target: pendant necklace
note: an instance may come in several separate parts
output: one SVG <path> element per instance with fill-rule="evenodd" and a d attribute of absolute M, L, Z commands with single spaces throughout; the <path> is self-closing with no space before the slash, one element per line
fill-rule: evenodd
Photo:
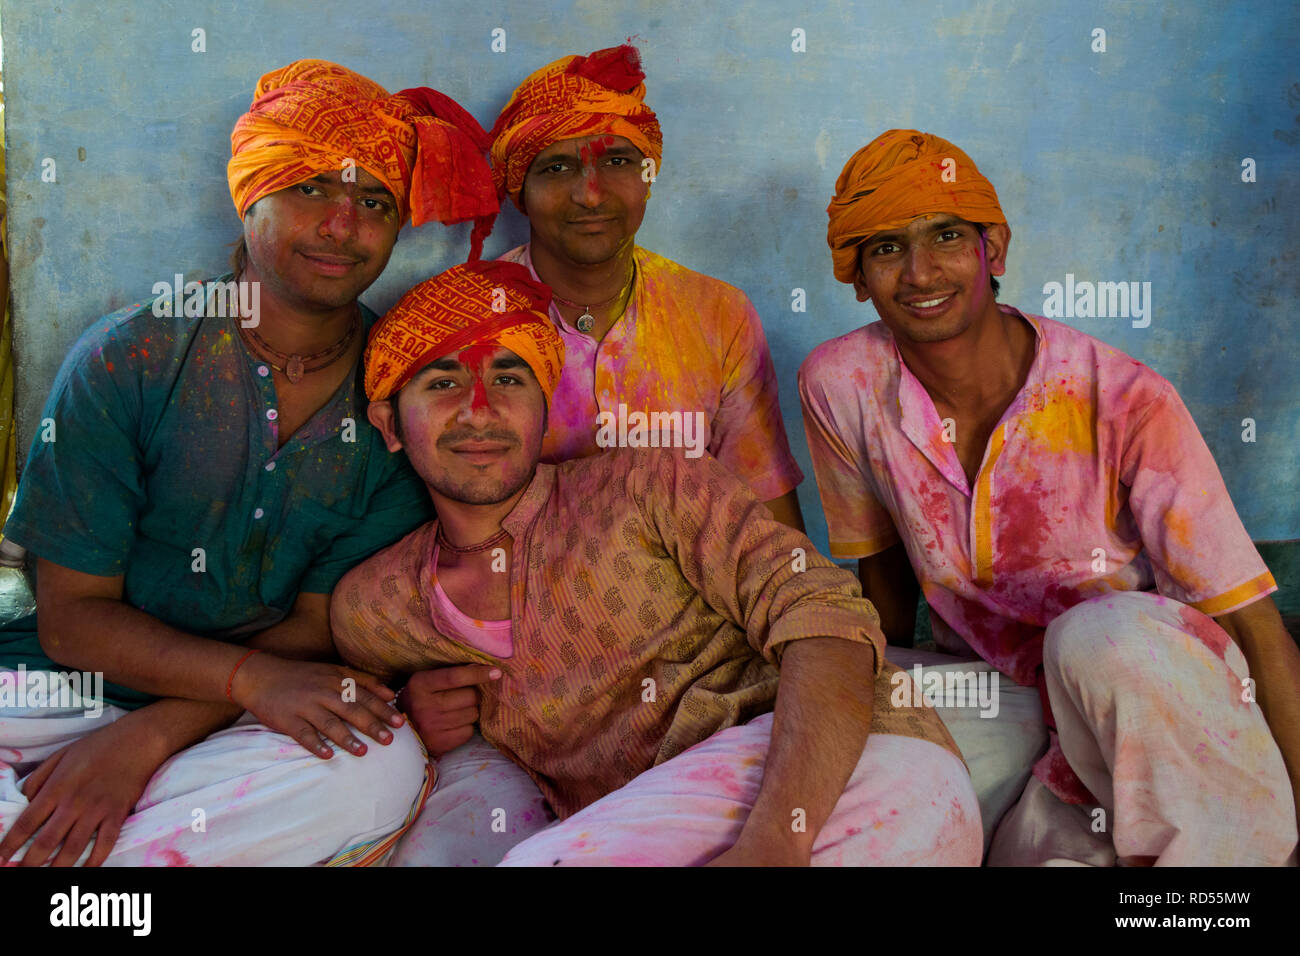
<path fill-rule="evenodd" d="M 346 353 L 361 324 L 359 312 L 344 336 L 337 342 L 323 350 L 307 355 L 284 353 L 271 346 L 251 327 L 246 328 L 240 323 L 241 333 L 246 332 L 255 344 L 254 350 L 276 370 L 283 373 L 291 384 L 297 384 L 307 374 L 329 367 Z M 281 363 L 276 365 L 275 359 Z"/>
<path fill-rule="evenodd" d="M 567 299 L 552 291 L 552 298 L 572 308 L 582 308 L 583 311 L 575 321 L 575 326 L 580 332 L 589 333 L 595 328 L 595 318 L 592 312 L 593 308 L 602 308 L 614 302 L 630 289 L 631 281 L 631 275 L 629 281 L 613 296 L 592 306 L 584 305 Z"/>

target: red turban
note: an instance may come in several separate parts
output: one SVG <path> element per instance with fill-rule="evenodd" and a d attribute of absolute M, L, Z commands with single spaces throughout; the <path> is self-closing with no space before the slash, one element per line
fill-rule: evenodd
<path fill-rule="evenodd" d="M 597 51 L 587 56 L 566 56 L 533 73 L 517 88 L 493 127 L 491 152 L 495 182 L 502 194 L 508 194 L 517 207 L 526 172 L 539 152 L 558 141 L 604 133 L 624 137 L 659 166 L 662 159 L 662 134 L 654 113 L 644 104 L 645 88 L 637 50 L 629 44 Z"/>
<path fill-rule="evenodd" d="M 231 194 L 241 219 L 256 200 L 325 172 L 360 166 L 378 179 L 395 196 L 402 221 L 409 215 L 415 226 L 435 220 L 447 225 L 473 220 L 471 259 L 477 259 L 500 205 L 485 156 L 490 139 L 475 119 L 452 99 L 430 88 L 412 88 L 390 96 L 381 86 L 341 66 L 321 60 L 301 60 L 262 76 L 257 85 L 250 110 L 239 119 L 231 135 L 232 157 L 227 167 Z"/>

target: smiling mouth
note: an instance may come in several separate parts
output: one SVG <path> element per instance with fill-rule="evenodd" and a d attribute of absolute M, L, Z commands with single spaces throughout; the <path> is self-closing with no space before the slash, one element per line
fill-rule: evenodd
<path fill-rule="evenodd" d="M 925 315 L 932 315 L 944 309 L 954 297 L 956 293 L 949 293 L 930 297 L 923 299 L 916 299 L 905 301 L 900 301 L 900 305 L 909 311 Z"/>

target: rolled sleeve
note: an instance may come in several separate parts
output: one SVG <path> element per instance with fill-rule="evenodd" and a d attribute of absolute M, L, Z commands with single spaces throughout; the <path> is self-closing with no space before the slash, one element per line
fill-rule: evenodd
<path fill-rule="evenodd" d="M 876 672 L 882 665 L 884 643 L 875 609 L 863 596 L 856 578 L 819 554 L 806 536 L 773 519 L 765 506 L 722 466 L 710 458 L 686 459 L 679 453 L 659 453 L 646 471 L 646 488 L 632 492 L 642 508 L 644 520 L 707 603 L 745 631 L 750 645 L 769 662 L 778 666 L 784 646 L 795 639 L 833 637 L 874 646 Z"/>

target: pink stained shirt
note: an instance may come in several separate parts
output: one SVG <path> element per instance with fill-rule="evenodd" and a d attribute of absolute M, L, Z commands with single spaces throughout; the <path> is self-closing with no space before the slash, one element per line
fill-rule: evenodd
<path fill-rule="evenodd" d="M 954 633 L 996 668 L 1025 686 L 1037 682 L 1045 625 L 1073 605 L 1108 592 L 1155 589 L 1212 617 L 1236 611 L 1277 589 L 1236 513 L 1211 454 L 1171 383 L 1131 357 L 1064 324 L 1000 306 L 1004 313 L 1023 317 L 1037 332 L 1037 351 L 1025 383 L 994 430 L 972 489 L 929 395 L 903 362 L 887 327 L 878 321 L 820 345 L 802 364 L 798 379 L 806 432 L 829 530 L 832 557 L 867 558 L 902 540 L 932 611 L 937 643 L 958 648 Z"/>
<path fill-rule="evenodd" d="M 744 293 L 726 283 L 685 268 L 639 246 L 634 251 L 636 274 L 633 294 L 625 312 L 599 343 L 569 324 L 553 303 L 550 314 L 566 346 L 565 366 L 552 400 L 541 460 L 552 464 L 600 452 L 596 442 L 598 413 L 606 410 L 617 417 L 621 403 L 631 412 L 703 412 L 707 428 L 706 450 L 744 483 L 762 501 L 775 499 L 797 487 L 804 477 L 790 451 L 780 409 L 775 372 L 760 319 Z M 532 264 L 528 243 L 499 257 L 525 266 L 541 282 Z"/>

